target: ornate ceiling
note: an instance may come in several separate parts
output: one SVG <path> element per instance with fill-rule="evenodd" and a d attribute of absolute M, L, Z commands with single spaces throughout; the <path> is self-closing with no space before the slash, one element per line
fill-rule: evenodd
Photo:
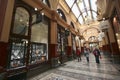
<path fill-rule="evenodd" d="M 65 3 L 68 5 L 69 9 L 70 7 L 69 12 L 73 12 L 73 13 L 77 19 L 78 21 L 81 25 L 84 24 L 89 24 L 94 21 L 96 20 L 97 14 L 96 0 L 65 0 Z"/>
<path fill-rule="evenodd" d="M 98 36 L 98 32 L 100 31 L 99 26 L 98 28 L 99 22 L 97 20 L 97 11 L 96 0 L 60 0 L 59 2 L 67 13 L 69 14 L 73 13 L 73 15 L 71 15 L 71 16 L 73 20 L 74 21 L 75 21 L 81 25 L 79 27 L 80 31 L 80 35 L 83 35 L 86 41 L 88 41 L 89 37 L 94 36 L 98 37 L 96 36 Z M 88 34 L 83 34 L 85 33 L 90 33 Z"/>

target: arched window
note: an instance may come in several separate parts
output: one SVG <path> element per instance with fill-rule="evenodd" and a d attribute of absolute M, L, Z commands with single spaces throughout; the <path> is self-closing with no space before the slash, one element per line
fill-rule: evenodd
<path fill-rule="evenodd" d="M 9 58 L 8 68 L 14 68 L 18 67 L 25 66 L 25 58 L 28 56 L 24 56 L 27 54 L 27 48 L 29 40 L 30 26 L 28 25 L 32 22 L 30 22 L 31 16 L 27 7 L 20 6 L 16 6 L 16 8 L 14 10 L 13 17 L 12 21 L 11 30 L 9 41 L 10 44 L 8 45 L 10 46 L 9 49 L 9 54 L 10 54 L 8 58 Z"/>
<path fill-rule="evenodd" d="M 57 9 L 57 12 L 64 21 L 67 22 L 66 17 L 62 10 L 61 9 Z"/>
<path fill-rule="evenodd" d="M 43 3 L 49 7 L 50 7 L 50 5 L 49 0 L 42 0 Z"/>
<path fill-rule="evenodd" d="M 15 34 L 22 35 L 26 35 L 27 36 L 28 35 L 28 31 L 29 19 L 29 15 L 28 11 L 24 8 L 22 7 L 18 7 L 16 10 L 14 21 L 13 28 L 12 29 L 12 33 Z"/>
<path fill-rule="evenodd" d="M 75 28 L 73 22 L 71 22 L 71 26 L 74 28 Z"/>
<path fill-rule="evenodd" d="M 88 41 L 91 42 L 97 42 L 98 40 L 96 36 L 92 36 L 88 38 Z"/>

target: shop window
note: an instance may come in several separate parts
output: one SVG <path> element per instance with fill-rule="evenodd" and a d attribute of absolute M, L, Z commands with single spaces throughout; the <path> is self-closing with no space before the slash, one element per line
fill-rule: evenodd
<path fill-rule="evenodd" d="M 17 7 L 13 10 L 16 10 L 14 11 L 15 13 L 13 15 L 11 30 L 9 41 L 9 46 L 8 50 L 9 48 L 8 63 L 9 61 L 8 66 L 8 68 L 13 68 L 25 66 L 27 63 L 26 64 L 25 59 L 27 58 L 26 54 L 27 55 L 28 44 L 29 38 L 29 34 L 28 36 L 29 32 L 29 27 L 30 27 L 29 25 L 30 17 L 29 13 L 27 9 L 23 7 Z"/>
<path fill-rule="evenodd" d="M 46 52 L 47 48 L 47 45 L 44 43 L 37 43 L 33 42 L 32 44 L 31 42 L 31 54 L 30 59 L 31 59 L 30 63 L 34 64 L 35 63 L 40 63 L 46 61 L 47 56 L 46 58 L 47 54 L 47 50 Z"/>
<path fill-rule="evenodd" d="M 72 37 L 72 50 L 73 58 L 76 58 L 76 44 L 75 35 L 73 33 L 71 37 Z"/>
<path fill-rule="evenodd" d="M 58 46 L 57 50 L 58 54 L 62 54 L 65 55 L 66 53 L 66 47 L 68 44 L 68 39 L 66 35 L 65 34 L 65 30 L 61 28 L 58 28 L 57 38 Z"/>
<path fill-rule="evenodd" d="M 9 65 L 10 63 L 9 68 L 13 68 L 23 66 L 25 65 L 25 57 L 27 49 L 27 43 L 25 42 L 28 42 L 24 39 L 20 40 L 16 38 L 12 38 L 10 42 L 10 51 L 11 49 L 10 54 L 11 56 L 9 60 L 10 60 Z"/>
<path fill-rule="evenodd" d="M 16 10 L 14 21 L 14 23 L 12 31 L 13 34 L 23 35 L 27 36 L 28 35 L 28 31 L 29 19 L 29 15 L 28 11 L 24 8 L 22 7 L 18 7 Z"/>
<path fill-rule="evenodd" d="M 59 59 L 60 63 L 63 63 L 66 55 L 66 52 L 68 44 L 68 38 L 67 37 L 69 36 L 66 36 L 65 31 L 66 30 L 58 25 L 57 34 L 57 52 L 59 55 Z"/>
<path fill-rule="evenodd" d="M 61 9 L 57 9 L 57 12 L 64 21 L 67 22 L 66 17 L 64 13 Z"/>
<path fill-rule="evenodd" d="M 42 17 L 42 21 L 41 22 L 34 23 L 35 22 L 36 22 L 37 19 L 36 18 L 37 15 L 36 14 L 31 17 L 33 17 L 33 21 L 32 22 L 35 24 L 32 25 L 31 32 L 31 44 L 30 59 L 30 64 L 34 64 L 44 62 L 48 60 L 48 29 L 49 31 L 48 27 L 49 23 L 49 19 L 43 15 L 42 15 L 41 19 Z"/>

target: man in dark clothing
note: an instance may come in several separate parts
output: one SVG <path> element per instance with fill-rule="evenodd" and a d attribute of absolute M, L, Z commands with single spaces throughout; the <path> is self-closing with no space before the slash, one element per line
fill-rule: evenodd
<path fill-rule="evenodd" d="M 93 52 L 93 53 L 95 57 L 96 63 L 98 63 L 99 65 L 100 61 L 99 59 L 101 56 L 99 49 L 95 48 Z"/>

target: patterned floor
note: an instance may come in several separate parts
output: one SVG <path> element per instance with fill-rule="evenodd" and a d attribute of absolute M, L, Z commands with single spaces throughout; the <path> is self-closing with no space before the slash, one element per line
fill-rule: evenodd
<path fill-rule="evenodd" d="M 114 64 L 110 62 L 111 58 L 108 58 L 103 55 L 102 54 L 102 59 L 100 60 L 100 64 L 96 64 L 95 61 L 94 55 L 92 54 L 90 54 L 90 61 L 88 64 L 85 57 L 83 56 L 82 55 L 82 60 L 83 61 L 79 62 L 76 60 L 71 61 L 64 63 L 66 64 L 58 68 L 47 71 L 30 79 L 27 80 L 120 80 L 120 74 L 119 69 L 118 71 Z"/>

